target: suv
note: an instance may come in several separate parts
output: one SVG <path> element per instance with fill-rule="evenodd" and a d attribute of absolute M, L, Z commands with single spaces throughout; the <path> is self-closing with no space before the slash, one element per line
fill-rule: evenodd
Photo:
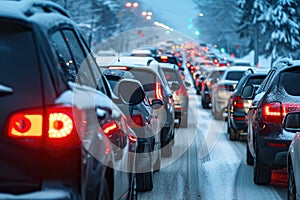
<path fill-rule="evenodd" d="M 292 61 L 288 59 L 283 59 L 275 64 L 270 70 L 265 80 L 255 95 L 255 87 L 252 85 L 248 85 L 243 88 L 242 98 L 254 100 L 249 108 L 248 116 L 249 120 L 248 130 L 246 159 L 248 164 L 254 164 L 254 182 L 257 184 L 269 184 L 271 177 L 272 169 L 279 169 L 287 166 L 287 154 L 289 146 L 294 136 L 293 134 L 289 134 L 284 131 L 281 123 L 285 115 L 290 112 L 299 111 L 300 109 L 300 90 L 297 84 L 300 78 L 300 61 Z"/>
<path fill-rule="evenodd" d="M 156 114 L 154 108 L 158 109 L 162 103 L 161 101 L 151 106 L 150 102 L 146 94 L 143 102 L 135 105 L 129 105 L 118 100 L 112 100 L 116 103 L 126 116 L 128 120 L 128 125 L 131 127 L 138 137 L 138 145 L 136 162 L 137 180 L 137 187 L 138 191 L 148 191 L 152 190 L 153 186 L 153 171 L 158 171 L 160 168 L 161 159 L 160 142 L 160 138 L 158 132 L 158 119 Z M 120 99 L 118 90 L 120 81 L 127 79 L 136 80 L 136 78 L 131 72 L 127 71 L 102 68 L 104 69 L 103 73 L 108 81 L 115 95 Z"/>
<path fill-rule="evenodd" d="M 185 128 L 188 126 L 188 112 L 189 98 L 186 87 L 188 87 L 192 85 L 186 81 L 184 83 L 177 69 L 172 65 L 160 64 L 162 67 L 162 69 L 170 87 L 172 87 L 172 84 L 175 83 L 179 84 L 179 89 L 173 91 L 173 95 L 175 110 L 175 118 L 179 120 L 178 126 Z"/>
<path fill-rule="evenodd" d="M 135 186 L 134 165 L 130 165 L 122 171 L 112 168 L 119 164 L 135 162 L 135 157 L 125 151 L 135 152 L 137 138 L 122 119 L 123 114 L 110 100 L 105 94 L 106 90 L 104 86 L 102 76 L 98 71 L 96 64 L 74 23 L 70 20 L 66 11 L 56 4 L 46 1 L 0 1 L 0 64 L 1 68 L 0 79 L 0 103 L 1 107 L 0 124 L 0 163 L 0 191 L 2 198 L 6 193 L 10 197 L 15 194 L 17 199 L 26 194 L 38 191 L 40 196 L 45 196 L 49 199 L 59 198 L 86 199 L 99 199 L 122 198 L 124 194 L 134 198 L 136 194 L 134 190 Z M 127 87 L 127 82 L 122 82 L 123 86 Z"/>
<path fill-rule="evenodd" d="M 151 104 L 158 101 L 164 105 L 160 108 L 155 110 L 159 120 L 160 134 L 161 138 L 162 156 L 170 157 L 172 154 L 172 145 L 167 145 L 172 141 L 173 144 L 175 133 L 174 127 L 175 123 L 175 113 L 173 96 L 171 90 L 168 85 L 167 81 L 163 72 L 161 68 L 158 64 L 153 58 L 149 57 L 120 57 L 120 62 L 116 62 L 108 66 L 99 66 L 102 67 L 107 67 L 110 69 L 114 69 L 130 71 L 141 83 L 143 86 L 147 96 L 149 97 Z M 179 88 L 179 85 L 174 83 L 174 89 Z"/>
<path fill-rule="evenodd" d="M 241 78 L 243 76 L 244 72 L 248 70 L 248 68 L 242 67 L 228 67 L 221 78 L 216 85 L 214 85 L 212 90 L 211 97 L 212 107 L 211 111 L 214 118 L 219 120 L 225 118 L 226 120 L 227 116 L 227 108 L 228 100 L 230 96 L 233 92 L 236 86 L 236 85 Z"/>
<path fill-rule="evenodd" d="M 230 140 L 238 140 L 240 139 L 240 135 L 247 131 L 247 127 L 246 120 L 247 112 L 251 104 L 251 100 L 245 100 L 241 98 L 242 88 L 248 85 L 252 85 L 256 88 L 258 88 L 267 75 L 267 71 L 263 71 L 255 72 L 252 70 L 248 70 L 243 76 L 239 82 L 238 83 L 233 93 L 228 100 L 228 109 L 227 132 L 229 135 Z"/>

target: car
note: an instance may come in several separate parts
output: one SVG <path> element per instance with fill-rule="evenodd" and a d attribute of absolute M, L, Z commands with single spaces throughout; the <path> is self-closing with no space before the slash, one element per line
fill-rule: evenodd
<path fill-rule="evenodd" d="M 220 68 L 213 68 L 207 71 L 207 76 L 202 78 L 204 79 L 203 82 L 201 90 L 201 103 L 203 108 L 209 108 L 211 103 L 211 94 L 213 86 L 216 84 L 223 75 L 226 69 L 227 68 L 222 67 Z"/>
<path fill-rule="evenodd" d="M 293 135 L 293 139 L 289 147 L 287 158 L 287 162 L 288 182 L 288 199 L 295 200 L 300 198 L 300 192 L 299 194 L 300 189 L 299 174 L 299 170 L 300 168 L 299 163 L 300 137 L 300 112 L 290 112 L 285 116 L 283 121 L 282 123 L 283 131 L 284 131 L 292 135 Z"/>
<path fill-rule="evenodd" d="M 160 168 L 161 159 L 160 142 L 160 138 L 158 132 L 158 119 L 155 113 L 153 108 L 157 109 L 161 107 L 162 103 L 158 101 L 152 106 L 146 94 L 144 100 L 138 104 L 134 105 L 129 105 L 121 101 L 120 100 L 120 96 L 117 100 L 115 97 L 113 101 L 119 106 L 119 107 L 127 117 L 129 126 L 131 127 L 136 134 L 138 138 L 138 143 L 136 163 L 136 172 L 140 172 L 136 174 L 137 178 L 137 191 L 151 191 L 153 188 L 153 171 L 158 171 Z M 103 73 L 108 81 L 114 95 L 119 96 L 119 84 L 121 80 L 125 79 L 129 79 L 136 80 L 136 78 L 133 74 L 128 71 L 109 69 L 105 68 Z"/>
<path fill-rule="evenodd" d="M 223 75 L 216 85 L 214 85 L 212 89 L 211 98 L 212 107 L 211 109 L 213 117 L 218 120 L 225 119 L 227 118 L 227 115 L 228 99 L 235 89 L 236 85 L 241 78 L 243 76 L 244 72 L 248 70 L 248 68 L 242 67 L 226 67 L 226 69 Z"/>
<path fill-rule="evenodd" d="M 184 68 L 182 68 L 182 63 L 179 58 L 178 58 L 175 56 L 171 54 L 159 54 L 155 56 L 152 57 L 158 62 L 163 63 L 167 63 L 174 64 L 178 66 L 180 70 L 184 70 Z"/>
<path fill-rule="evenodd" d="M 300 93 L 299 88 L 295 83 L 299 80 L 300 76 L 299 70 L 300 66 L 300 60 L 281 59 L 275 63 L 270 70 L 267 76 L 255 95 L 255 86 L 249 85 L 244 87 L 242 93 L 242 98 L 253 100 L 248 112 L 248 127 L 246 159 L 248 165 L 254 165 L 253 170 L 253 179 L 255 184 L 269 184 L 271 179 L 271 174 L 273 169 L 280 169 L 287 166 L 287 157 L 289 145 L 293 139 L 293 134 L 289 134 L 283 131 L 281 122 L 286 113 L 298 111 L 300 110 Z"/>
<path fill-rule="evenodd" d="M 161 68 L 158 63 L 154 58 L 150 57 L 145 57 L 123 56 L 125 57 L 120 57 L 119 62 L 116 62 L 112 65 L 99 67 L 107 67 L 111 69 L 117 69 L 121 70 L 130 71 L 142 84 L 146 93 L 150 100 L 151 104 L 158 100 L 163 100 L 163 107 L 155 110 L 159 119 L 160 125 L 159 123 L 161 140 L 162 156 L 166 157 L 170 157 L 172 154 L 172 145 L 167 145 L 171 142 L 174 143 L 175 131 L 174 132 L 175 120 L 175 113 L 174 102 L 172 92 L 170 87 L 169 89 L 168 83 Z M 179 88 L 179 84 L 173 83 L 173 89 Z"/>
<path fill-rule="evenodd" d="M 175 83 L 179 84 L 179 89 L 173 91 L 173 95 L 175 111 L 175 118 L 179 120 L 178 127 L 186 128 L 188 125 L 188 114 L 189 98 L 186 87 L 192 86 L 191 85 L 188 81 L 183 82 L 179 73 L 173 65 L 161 65 L 166 78 L 171 88 L 172 88 L 172 85 L 175 81 Z"/>
<path fill-rule="evenodd" d="M 134 168 L 136 145 L 136 134 L 127 129 L 126 121 L 122 121 L 114 116 L 124 116 L 118 108 L 107 96 L 102 77 L 92 56 L 76 25 L 63 8 L 50 1 L 0 1 L 0 40 L 5 42 L 1 43 L 0 58 L 1 66 L 10 66 L 1 68 L 0 79 L 0 101 L 1 105 L 0 128 L 0 163 L 0 199 L 10 198 L 23 199 L 36 192 L 41 198 L 45 196 L 49 199 L 57 199 L 58 194 L 62 199 L 102 199 L 125 198 L 132 199 L 136 198 Z M 125 87 L 129 84 L 124 82 L 120 84 Z M 109 134 L 116 139 L 109 139 Z"/>
<path fill-rule="evenodd" d="M 246 86 L 247 85 L 252 85 L 256 88 L 258 88 L 267 75 L 268 70 L 262 71 L 257 71 L 256 69 L 256 73 L 254 70 L 250 69 L 250 70 L 246 71 L 243 76 L 238 83 L 234 91 L 228 100 L 228 107 L 227 112 L 228 110 L 227 128 L 227 132 L 229 135 L 230 140 L 239 140 L 241 135 L 245 136 L 245 134 L 247 131 L 247 121 L 246 116 L 247 118 L 247 112 L 251 104 L 251 100 L 245 100 L 241 98 L 242 88 Z"/>

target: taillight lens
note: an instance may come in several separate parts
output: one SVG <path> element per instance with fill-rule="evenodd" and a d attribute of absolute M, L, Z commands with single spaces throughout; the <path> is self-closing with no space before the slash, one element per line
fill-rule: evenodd
<path fill-rule="evenodd" d="M 133 128 L 137 128 L 145 126 L 144 125 L 144 120 L 142 115 L 140 114 L 133 114 L 135 115 L 127 116 L 127 120 L 129 127 Z"/>
<path fill-rule="evenodd" d="M 163 99 L 163 96 L 162 87 L 160 83 L 156 82 L 155 85 L 155 98 L 158 99 Z"/>
<path fill-rule="evenodd" d="M 114 133 L 115 133 L 119 130 L 119 126 L 113 121 L 109 121 L 111 122 L 108 122 L 102 125 L 102 129 L 105 135 L 109 138 L 113 137 Z"/>
<path fill-rule="evenodd" d="M 9 123 L 8 133 L 9 137 L 14 137 L 18 138 L 20 137 L 24 138 L 29 137 L 41 137 L 42 135 L 43 128 L 42 123 L 43 125 L 43 119 L 42 112 L 38 111 L 34 114 L 29 111 L 15 114 L 10 118 Z"/>
<path fill-rule="evenodd" d="M 43 146 L 48 147 L 67 147 L 79 145 L 81 144 L 81 135 L 85 129 L 86 122 L 83 111 L 73 107 L 69 106 L 54 106 L 52 107 L 48 107 L 44 110 L 42 109 L 38 109 L 26 110 L 15 113 L 10 116 L 9 120 L 8 133 L 8 137 L 16 139 L 25 144 L 31 144 L 32 146 L 41 147 Z M 76 126 L 75 123 L 75 118 L 76 120 Z"/>
<path fill-rule="evenodd" d="M 271 103 L 268 103 L 263 106 L 262 114 L 263 116 L 263 121 L 266 122 L 277 123 L 281 123 L 282 118 L 281 105 L 279 102 L 275 102 Z"/>
<path fill-rule="evenodd" d="M 244 100 L 239 96 L 235 96 L 233 100 L 233 104 L 235 108 L 244 108 Z"/>

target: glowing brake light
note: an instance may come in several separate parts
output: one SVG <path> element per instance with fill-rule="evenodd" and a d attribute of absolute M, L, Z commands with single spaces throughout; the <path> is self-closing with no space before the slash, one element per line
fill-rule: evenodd
<path fill-rule="evenodd" d="M 11 137 L 38 137 L 42 136 L 42 122 L 43 118 L 41 114 L 29 114 L 21 113 L 15 115 L 10 119 L 9 126 L 8 135 Z"/>
<path fill-rule="evenodd" d="M 109 138 L 111 138 L 115 132 L 119 130 L 119 126 L 113 121 L 109 122 L 108 122 L 102 125 L 102 128 L 105 135 Z"/>
<path fill-rule="evenodd" d="M 109 66 L 108 69 L 122 70 L 128 70 L 128 67 L 126 66 Z"/>
<path fill-rule="evenodd" d="M 168 56 L 160 56 L 161 61 L 164 63 L 166 63 L 168 60 Z"/>
<path fill-rule="evenodd" d="M 239 96 L 235 96 L 233 100 L 234 104 L 233 102 L 234 107 L 239 108 L 244 108 L 244 100 Z"/>
<path fill-rule="evenodd" d="M 133 114 L 135 115 L 127 116 L 127 120 L 128 124 L 131 128 L 135 128 L 142 127 L 144 126 L 144 122 L 143 117 L 141 114 Z"/>
<path fill-rule="evenodd" d="M 163 99 L 162 88 L 161 84 L 157 82 L 155 84 L 155 98 L 158 99 Z"/>
<path fill-rule="evenodd" d="M 52 106 L 50 107 L 33 109 L 25 110 L 12 114 L 9 119 L 8 124 L 8 130 L 7 136 L 14 139 L 19 142 L 28 145 L 38 147 L 57 147 L 66 148 L 81 145 L 81 136 L 84 132 L 86 127 L 85 112 L 74 107 L 68 106 Z M 75 118 L 77 123 L 75 129 Z"/>
<path fill-rule="evenodd" d="M 71 118 L 66 114 L 62 113 L 51 113 L 49 116 L 49 127 L 48 134 L 49 138 L 62 138 L 67 136 L 70 135 L 73 129 L 73 122 Z"/>

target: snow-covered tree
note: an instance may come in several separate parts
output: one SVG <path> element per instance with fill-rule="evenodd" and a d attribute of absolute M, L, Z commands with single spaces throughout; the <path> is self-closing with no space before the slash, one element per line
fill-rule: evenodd
<path fill-rule="evenodd" d="M 239 20 L 241 13 L 237 4 L 236 0 L 219 0 L 216 4 L 216 1 L 210 0 L 202 1 L 204 0 L 194 0 L 198 10 L 205 15 L 202 17 L 197 16 L 194 21 L 193 25 L 199 30 L 200 30 L 200 34 L 199 38 L 203 41 L 214 44 L 216 44 L 220 47 L 226 48 L 227 52 L 233 53 L 243 54 L 244 47 L 244 42 L 238 36 L 237 31 Z"/>
<path fill-rule="evenodd" d="M 297 8 L 299 6 L 299 0 L 273 0 L 270 5 L 265 15 L 266 29 L 272 30 L 271 31 L 269 40 L 266 44 L 265 49 L 266 50 L 265 55 L 267 56 L 271 56 L 274 61 L 279 57 L 291 57 L 295 56 L 294 54 L 300 46 L 300 25 L 299 16 L 297 13 Z"/>

